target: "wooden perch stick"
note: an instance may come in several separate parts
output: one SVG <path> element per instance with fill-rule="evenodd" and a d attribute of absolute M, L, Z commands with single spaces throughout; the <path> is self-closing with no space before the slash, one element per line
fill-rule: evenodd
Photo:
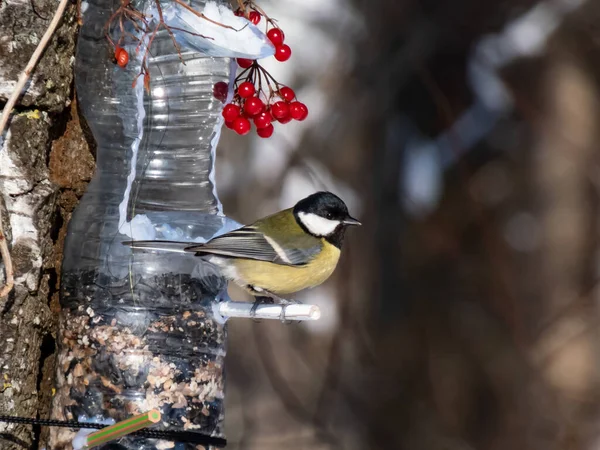
<path fill-rule="evenodd" d="M 25 85 L 61 19 L 69 0 L 61 0 L 54 15 L 51 22 L 22 73 L 20 75 L 14 90 L 8 100 L 3 110 L 0 119 L 0 137 L 2 136 L 8 122 L 10 114 L 13 108 L 21 94 Z M 6 274 L 6 282 L 4 286 L 0 288 L 0 298 L 9 294 L 14 285 L 14 276 L 11 256 L 8 248 L 8 244 L 3 231 L 2 217 L 0 215 L 0 255 L 5 266 Z"/>

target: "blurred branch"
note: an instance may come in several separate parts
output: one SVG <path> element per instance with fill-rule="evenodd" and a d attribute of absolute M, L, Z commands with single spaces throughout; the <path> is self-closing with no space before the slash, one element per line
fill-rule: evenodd
<path fill-rule="evenodd" d="M 265 369 L 265 371 L 273 388 L 279 397 L 288 412 L 299 421 L 311 423 L 312 419 L 312 415 L 306 408 L 295 394 L 290 388 L 287 381 L 281 374 L 275 361 L 275 357 L 272 346 L 262 326 L 257 325 L 252 327 L 260 359 Z M 337 439 L 321 426 L 319 426 L 321 436 L 326 442 L 335 446 L 339 447 Z"/>
<path fill-rule="evenodd" d="M 352 294 L 347 280 L 351 280 L 350 274 L 344 274 L 343 271 L 348 272 L 352 270 L 347 265 L 343 265 L 337 270 L 342 269 L 342 274 L 341 279 L 347 281 L 339 283 L 339 293 L 338 298 L 343 300 L 338 302 L 338 307 L 340 311 L 340 324 L 338 330 L 334 335 L 333 339 L 330 346 L 327 366 L 319 397 L 316 403 L 316 407 L 313 419 L 313 423 L 318 426 L 320 422 L 325 421 L 330 409 L 328 406 L 333 406 L 333 401 L 328 401 L 330 396 L 330 391 L 335 391 L 340 383 L 340 375 L 342 359 L 341 344 L 346 340 L 349 333 L 349 326 L 352 301 Z M 350 248 L 345 248 L 345 257 L 350 257 Z"/>
<path fill-rule="evenodd" d="M 515 336 L 522 344 L 523 334 L 523 329 L 518 319 L 523 316 L 519 312 L 518 302 L 512 293 L 506 260 L 506 251 L 497 241 L 490 229 L 489 221 L 481 204 L 475 201 L 472 196 L 468 194 L 468 206 L 475 218 L 483 235 L 483 242 L 487 257 L 494 270 L 490 271 L 499 288 L 499 292 L 492 305 L 508 323 L 512 324 Z M 458 181 L 462 186 L 465 193 L 469 193 L 468 182 L 471 173 L 464 160 L 458 158 L 464 152 L 460 137 L 454 133 L 454 129 L 450 126 L 453 120 L 453 113 L 448 99 L 428 70 L 421 68 L 420 72 L 421 78 L 438 108 L 438 113 L 448 126 L 448 133 L 451 140 L 452 149 L 458 160 L 457 167 L 462 176 L 458 177 Z"/>

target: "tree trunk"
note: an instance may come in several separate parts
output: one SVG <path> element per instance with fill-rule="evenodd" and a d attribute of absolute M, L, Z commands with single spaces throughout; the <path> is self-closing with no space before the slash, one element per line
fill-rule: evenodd
<path fill-rule="evenodd" d="M 77 27 L 75 6 L 70 6 L 31 77 L 27 90 L 16 107 L 0 150 L 0 210 L 15 268 L 15 287 L 8 297 L 0 299 L 0 377 L 0 414 L 27 417 L 47 417 L 52 391 L 54 341 L 58 303 L 57 294 L 63 238 L 70 215 L 93 172 L 94 160 L 81 130 L 74 105 L 72 87 L 73 72 L 72 65 Z M 42 36 L 56 7 L 56 1 L 37 0 L 33 2 L 5 2 L 0 4 L 0 101 L 5 102 L 15 86 L 16 81 Z M 7 450 L 38 447 L 41 432 L 38 427 L 0 423 L 0 447 Z M 0 270 L 0 285 L 4 283 L 4 270 Z"/>

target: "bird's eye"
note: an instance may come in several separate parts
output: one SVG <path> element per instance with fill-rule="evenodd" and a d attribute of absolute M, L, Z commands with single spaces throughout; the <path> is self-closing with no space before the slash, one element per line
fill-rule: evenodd
<path fill-rule="evenodd" d="M 332 219 L 333 217 L 332 213 L 327 213 L 326 218 L 328 219 Z"/>

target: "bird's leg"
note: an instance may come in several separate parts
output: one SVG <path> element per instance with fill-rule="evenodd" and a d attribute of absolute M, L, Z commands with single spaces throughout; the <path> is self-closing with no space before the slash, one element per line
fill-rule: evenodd
<path fill-rule="evenodd" d="M 251 310 L 251 317 L 255 318 L 256 310 L 260 304 L 270 303 L 274 303 L 278 304 L 282 306 L 281 310 L 280 319 L 283 323 L 287 322 L 291 323 L 291 321 L 286 321 L 285 316 L 286 309 L 288 305 L 293 304 L 297 304 L 302 303 L 296 300 L 290 300 L 284 299 L 271 292 L 258 287 L 249 285 L 247 288 L 252 294 L 256 299 Z"/>
<path fill-rule="evenodd" d="M 301 302 L 297 300 L 292 299 L 292 300 L 285 299 L 278 296 L 272 293 L 266 291 L 265 290 L 264 295 L 266 295 L 275 303 L 286 306 L 292 304 L 301 304 Z"/>
<path fill-rule="evenodd" d="M 274 300 L 270 297 L 262 295 L 255 295 L 255 302 L 254 302 L 250 312 L 250 316 L 254 321 L 255 319 L 256 311 L 259 305 L 264 304 L 269 304 L 274 302 Z"/>

